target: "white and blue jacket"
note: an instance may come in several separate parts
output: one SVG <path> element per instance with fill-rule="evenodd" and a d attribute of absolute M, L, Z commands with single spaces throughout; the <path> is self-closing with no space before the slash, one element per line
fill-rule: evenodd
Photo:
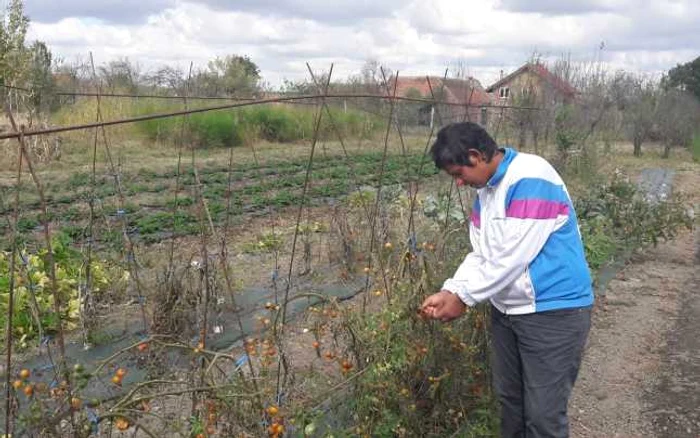
<path fill-rule="evenodd" d="M 480 188 L 472 210 L 469 230 L 473 251 L 469 253 L 452 278 L 444 283 L 443 289 L 457 294 L 464 303 L 471 306 L 488 299 L 502 313 L 514 315 L 588 306 L 593 303 L 592 282 L 573 205 L 563 181 L 554 168 L 543 158 L 506 148 L 505 155 L 496 172 L 484 188 Z"/>

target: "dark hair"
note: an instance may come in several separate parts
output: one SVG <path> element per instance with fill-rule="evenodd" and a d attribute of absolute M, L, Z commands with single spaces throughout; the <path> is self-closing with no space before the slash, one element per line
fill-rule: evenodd
<path fill-rule="evenodd" d="M 449 165 L 456 165 L 473 166 L 468 157 L 468 151 L 472 149 L 476 150 L 484 154 L 486 161 L 490 162 L 493 156 L 498 149 L 497 144 L 484 128 L 475 123 L 469 122 L 463 122 L 461 123 L 453 123 L 444 127 L 438 132 L 436 141 L 433 144 L 430 151 L 431 156 L 436 166 L 440 169 L 444 169 Z"/>

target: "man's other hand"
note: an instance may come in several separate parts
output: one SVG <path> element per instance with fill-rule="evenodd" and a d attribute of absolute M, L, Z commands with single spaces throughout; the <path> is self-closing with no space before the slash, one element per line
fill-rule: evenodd
<path fill-rule="evenodd" d="M 466 313 L 467 307 L 457 295 L 445 290 L 443 290 L 426 298 L 421 307 L 420 312 L 423 317 L 435 319 L 445 322 L 451 321 Z"/>

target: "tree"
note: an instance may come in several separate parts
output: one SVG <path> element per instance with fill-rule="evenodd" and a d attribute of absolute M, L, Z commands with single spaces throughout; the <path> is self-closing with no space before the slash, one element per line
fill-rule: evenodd
<path fill-rule="evenodd" d="M 12 0 L 8 6 L 6 12 L 1 16 L 0 29 L 0 81 L 7 85 L 21 86 L 22 79 L 26 66 L 29 54 L 25 44 L 26 35 L 29 23 L 28 17 L 24 14 L 23 5 L 21 0 Z"/>
<path fill-rule="evenodd" d="M 669 158 L 671 147 L 678 146 L 688 146 L 691 142 L 694 135 L 700 124 L 700 102 L 691 94 L 687 92 L 675 89 L 671 89 L 666 91 L 660 96 L 658 104 L 657 119 L 658 130 L 664 146 L 663 158 Z"/>
<path fill-rule="evenodd" d="M 15 89 L 7 93 L 7 98 L 12 105 L 28 97 L 32 112 L 50 109 L 49 97 L 53 90 L 54 82 L 52 72 L 52 54 L 43 42 L 36 41 L 31 46 L 27 46 L 26 36 L 30 20 L 24 13 L 23 5 L 21 0 L 12 0 L 0 18 L 0 84 L 21 88 L 30 90 L 28 94 L 22 90 Z"/>
<path fill-rule="evenodd" d="M 215 96 L 223 94 L 229 96 L 238 96 L 255 94 L 259 88 L 259 82 L 261 78 L 258 66 L 248 56 L 229 55 L 224 58 L 217 57 L 209 62 L 206 70 L 199 73 L 195 79 L 196 86 L 202 92 L 207 95 Z"/>
<path fill-rule="evenodd" d="M 90 61 L 84 57 L 78 56 L 75 59 L 69 62 L 61 58 L 54 60 L 53 73 L 52 77 L 54 82 L 54 87 L 69 93 L 76 92 L 85 92 L 94 91 L 94 83 L 92 65 Z M 58 99 L 57 105 L 76 102 L 76 96 L 63 96 Z"/>
<path fill-rule="evenodd" d="M 35 42 L 29 49 L 30 56 L 29 81 L 30 97 L 33 108 L 40 112 L 44 112 L 51 109 L 56 101 L 53 97 L 54 95 L 55 81 L 52 72 L 52 55 L 44 42 Z"/>
<path fill-rule="evenodd" d="M 385 75 L 387 82 L 391 82 L 393 74 L 393 70 L 381 64 L 377 60 L 371 59 L 365 61 L 359 74 L 350 77 L 348 81 L 348 85 L 355 89 L 354 91 L 366 94 L 375 94 L 386 95 L 384 80 Z"/>
<path fill-rule="evenodd" d="M 634 156 L 641 156 L 643 142 L 648 140 L 652 132 L 657 114 L 658 92 L 657 84 L 649 80 L 624 73 L 616 82 L 613 88 L 613 98 L 622 116 L 622 123 L 624 132 L 627 139 L 632 141 Z"/>
<path fill-rule="evenodd" d="M 686 91 L 692 94 L 698 99 L 700 99 L 700 56 L 692 61 L 684 64 L 679 64 L 668 72 L 668 74 L 663 80 L 664 87 L 667 89 L 673 88 Z"/>
<path fill-rule="evenodd" d="M 152 74 L 145 77 L 144 82 L 157 90 L 164 89 L 173 91 L 176 93 L 183 93 L 186 83 L 185 73 L 180 69 L 165 65 L 159 68 Z"/>
<path fill-rule="evenodd" d="M 349 93 L 375 95 L 387 95 L 387 85 L 391 93 L 393 90 L 393 71 L 387 67 L 380 64 L 377 60 L 369 59 L 364 64 L 359 73 L 349 77 L 346 84 L 346 88 Z M 377 99 L 366 99 L 354 100 L 355 105 L 363 110 L 371 112 L 376 114 L 382 112 L 390 103 Z M 388 84 L 383 83 L 385 76 Z"/>
<path fill-rule="evenodd" d="M 329 72 L 321 72 L 313 72 L 313 78 L 304 79 L 302 80 L 292 81 L 285 79 L 281 88 L 281 89 L 285 94 L 298 96 L 309 95 L 315 95 L 321 93 L 328 82 L 329 76 Z M 338 88 L 341 84 L 333 84 L 332 82 L 327 85 L 330 93 L 334 88 Z"/>
<path fill-rule="evenodd" d="M 105 81 L 109 89 L 113 91 L 121 91 L 129 93 L 134 93 L 138 92 L 138 85 L 141 78 L 139 65 L 130 62 L 128 58 L 121 58 L 110 62 L 98 68 L 99 74 Z"/>

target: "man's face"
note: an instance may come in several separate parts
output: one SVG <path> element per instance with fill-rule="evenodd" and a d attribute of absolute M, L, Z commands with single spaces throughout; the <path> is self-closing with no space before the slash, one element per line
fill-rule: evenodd
<path fill-rule="evenodd" d="M 483 155 L 475 151 L 470 151 L 469 157 L 473 166 L 459 165 L 449 165 L 445 167 L 445 172 L 454 178 L 457 186 L 462 186 L 466 185 L 478 189 L 486 186 L 493 173 L 488 163 L 484 159 Z"/>

